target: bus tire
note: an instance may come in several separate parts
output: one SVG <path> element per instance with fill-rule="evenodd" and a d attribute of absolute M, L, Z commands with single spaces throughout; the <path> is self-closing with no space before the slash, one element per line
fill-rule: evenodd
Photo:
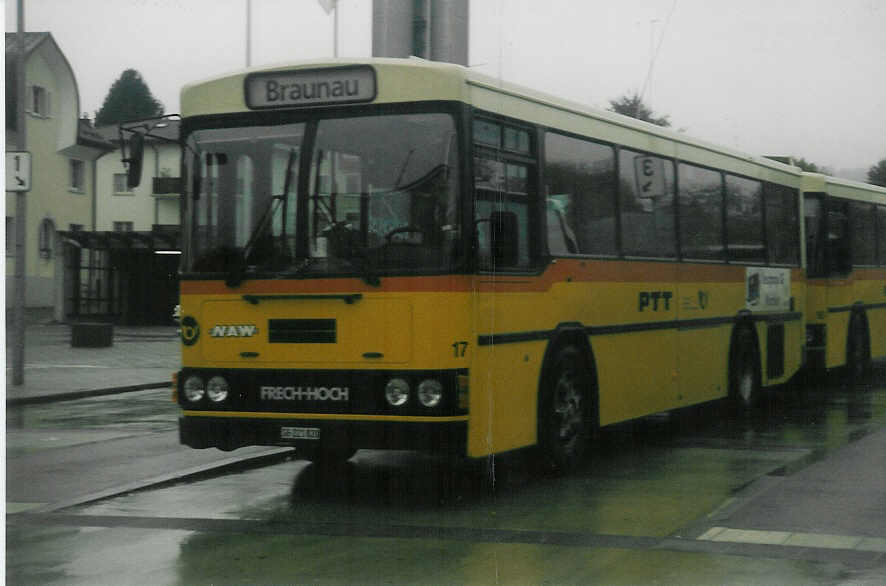
<path fill-rule="evenodd" d="M 739 412 L 749 413 L 759 405 L 761 394 L 761 378 L 759 353 L 755 335 L 750 326 L 741 326 L 734 335 L 730 356 L 729 379 L 729 392 L 732 403 Z"/>
<path fill-rule="evenodd" d="M 850 321 L 849 330 L 847 338 L 847 350 L 846 359 L 847 369 L 851 380 L 855 382 L 863 380 L 870 371 L 871 363 L 869 340 L 865 319 L 861 313 L 854 313 Z"/>
<path fill-rule="evenodd" d="M 588 445 L 594 385 L 590 370 L 582 353 L 574 346 L 569 345 L 559 350 L 542 382 L 538 418 L 538 446 L 541 463 L 545 470 L 557 473 L 566 473 L 575 470 L 582 460 Z"/>
<path fill-rule="evenodd" d="M 328 446 L 318 446 L 306 449 L 297 449 L 296 452 L 299 457 L 313 463 L 318 466 L 325 468 L 333 468 L 342 465 L 356 454 L 357 449 L 349 446 L 336 444 Z"/>

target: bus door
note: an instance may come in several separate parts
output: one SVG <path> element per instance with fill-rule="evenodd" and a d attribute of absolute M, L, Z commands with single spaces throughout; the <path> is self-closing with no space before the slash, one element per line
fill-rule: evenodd
<path fill-rule="evenodd" d="M 532 131 L 494 120 L 475 118 L 473 125 L 474 216 L 472 221 L 475 241 L 477 275 L 474 287 L 474 321 L 478 337 L 478 347 L 471 370 L 471 430 L 469 440 L 469 454 L 475 456 L 527 446 L 536 441 L 536 414 L 539 371 L 546 341 L 542 339 L 527 339 L 527 333 L 550 329 L 540 298 L 544 293 L 537 290 L 537 236 L 531 217 L 536 213 L 535 160 L 531 155 L 535 141 Z"/>

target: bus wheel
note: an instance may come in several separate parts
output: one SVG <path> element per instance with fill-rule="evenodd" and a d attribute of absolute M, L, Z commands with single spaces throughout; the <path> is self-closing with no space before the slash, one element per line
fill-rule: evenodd
<path fill-rule="evenodd" d="M 866 328 L 862 317 L 856 314 L 851 320 L 850 323 L 847 347 L 847 365 L 850 377 L 852 381 L 860 381 L 866 376 L 870 368 L 870 353 Z"/>
<path fill-rule="evenodd" d="M 733 348 L 730 363 L 730 396 L 736 408 L 743 412 L 748 412 L 754 409 L 760 401 L 761 387 L 759 358 L 753 332 L 748 328 L 742 328 L 737 332 L 733 341 Z"/>
<path fill-rule="evenodd" d="M 327 446 L 318 446 L 303 450 L 298 448 L 296 452 L 298 456 L 311 462 L 318 466 L 325 468 L 334 468 L 342 465 L 356 454 L 357 449 L 344 445 L 331 445 Z"/>
<path fill-rule="evenodd" d="M 543 382 L 542 394 L 538 419 L 538 431 L 540 455 L 544 467 L 555 472 L 568 472 L 574 470 L 580 463 L 587 447 L 589 432 L 589 420 L 592 382 L 586 363 L 578 349 L 573 346 L 568 346 L 559 351 L 553 366 Z"/>

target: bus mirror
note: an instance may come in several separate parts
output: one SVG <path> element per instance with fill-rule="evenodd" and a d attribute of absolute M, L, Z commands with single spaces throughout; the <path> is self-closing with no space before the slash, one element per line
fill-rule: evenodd
<path fill-rule="evenodd" d="M 493 260 L 496 266 L 514 266 L 518 264 L 519 254 L 519 244 L 518 221 L 516 213 L 512 212 L 493 212 L 490 216 L 491 248 Z"/>
<path fill-rule="evenodd" d="M 129 146 L 130 152 L 128 158 L 123 161 L 127 163 L 127 187 L 130 189 L 139 186 L 141 177 L 144 147 L 144 135 L 134 131 L 129 141 Z"/>

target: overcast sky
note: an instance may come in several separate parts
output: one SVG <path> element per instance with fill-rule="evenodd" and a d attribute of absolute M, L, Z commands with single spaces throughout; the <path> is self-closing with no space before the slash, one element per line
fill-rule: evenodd
<path fill-rule="evenodd" d="M 886 1 L 877 0 L 470 0 L 470 62 L 478 71 L 599 107 L 629 91 L 642 91 L 656 113 L 669 115 L 674 128 L 696 137 L 756 154 L 794 155 L 834 169 L 867 168 L 886 156 Z M 137 68 L 168 112 L 179 111 L 178 91 L 184 83 L 242 68 L 246 61 L 246 0 L 24 0 L 28 31 L 50 31 L 71 63 L 78 81 L 81 110 L 92 116 L 100 107 L 109 87 L 125 68 Z M 332 56 L 333 22 L 316 0 L 253 0 L 252 65 Z M 364 57 L 371 54 L 371 0 L 340 0 L 340 56 Z M 15 31 L 15 0 L 6 0 L 6 31 Z"/>

